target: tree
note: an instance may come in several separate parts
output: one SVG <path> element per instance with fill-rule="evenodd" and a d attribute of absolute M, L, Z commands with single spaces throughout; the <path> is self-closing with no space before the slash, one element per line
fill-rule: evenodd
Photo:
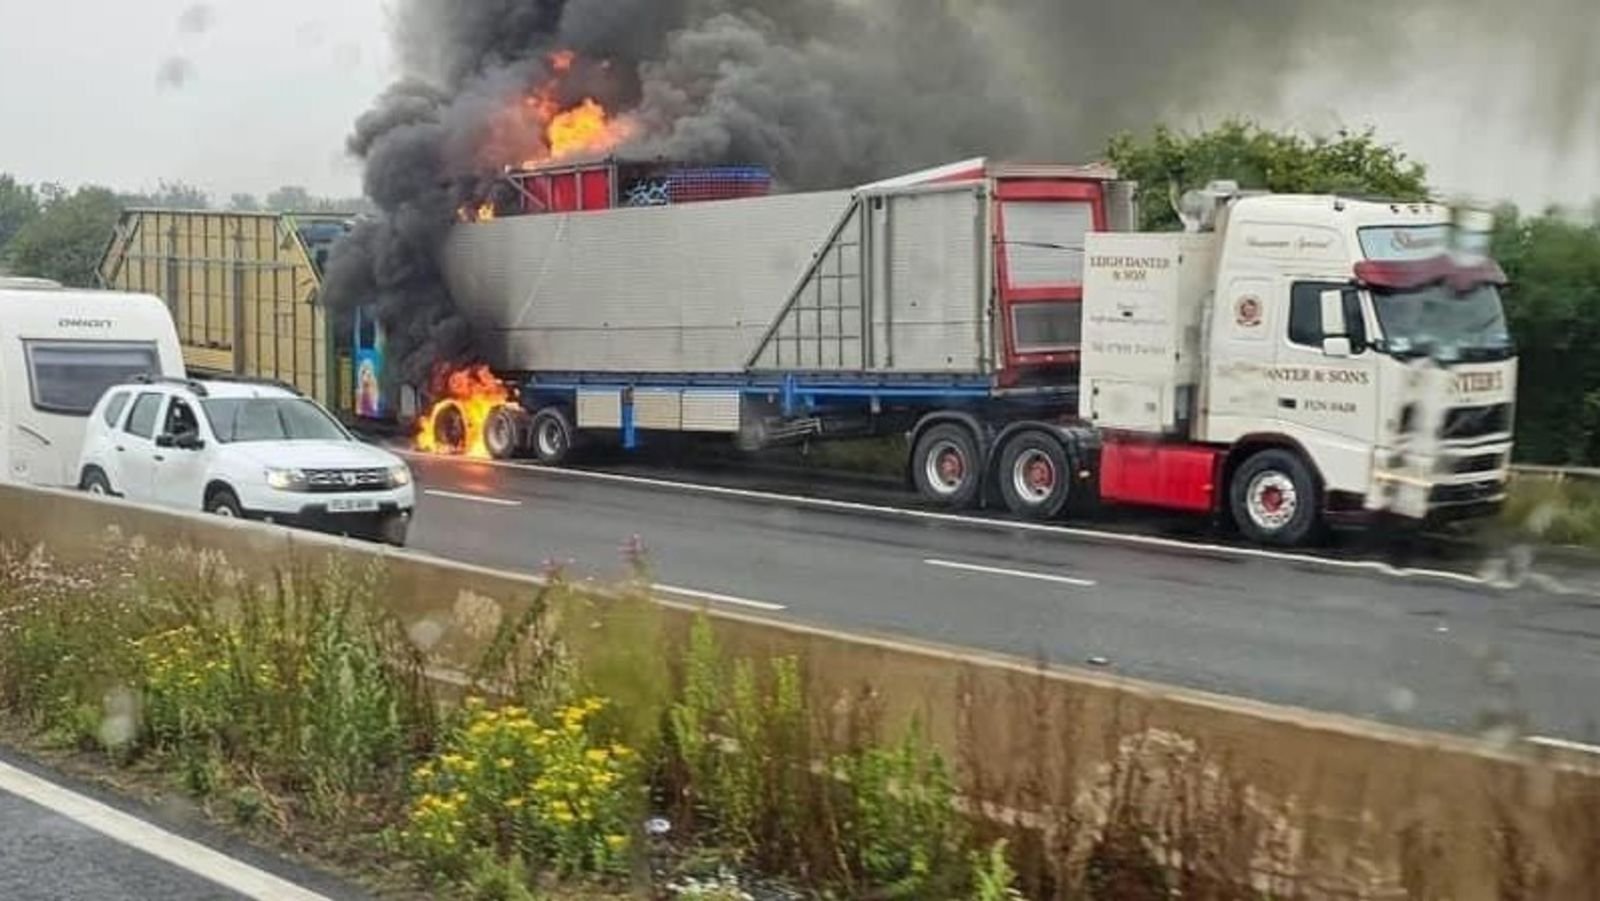
<path fill-rule="evenodd" d="M 281 187 L 267 195 L 265 199 L 265 207 L 269 210 L 281 212 L 316 212 L 318 203 L 304 187 L 291 185 Z"/>
<path fill-rule="evenodd" d="M 1498 211 L 1492 252 L 1511 280 L 1504 293 L 1509 323 L 1519 346 L 1519 392 L 1517 414 L 1517 450 L 1522 459 L 1553 464 L 1600 465 L 1600 351 L 1600 245 L 1600 225 L 1575 223 L 1559 216 L 1522 217 L 1515 208 L 1505 207 Z"/>
<path fill-rule="evenodd" d="M 1381 196 L 1398 199 L 1420 199 L 1427 196 L 1426 169 L 1393 146 L 1379 143 L 1373 131 L 1342 131 L 1332 137 L 1269 131 L 1245 120 L 1228 120 L 1213 130 L 1190 135 L 1161 126 L 1144 142 L 1127 132 L 1112 139 L 1108 155 L 1123 177 L 1138 181 L 1142 227 L 1148 230 L 1170 230 L 1181 224 L 1171 205 L 1172 197 L 1216 179 L 1233 179 L 1244 188 L 1268 189 L 1275 192 L 1338 193 Z"/>
<path fill-rule="evenodd" d="M 158 189 L 152 193 L 135 193 L 122 195 L 125 205 L 131 207 L 153 207 L 167 209 L 200 210 L 210 209 L 210 197 L 204 190 L 184 182 L 163 180 L 158 183 Z"/>
<path fill-rule="evenodd" d="M 6 247 L 17 232 L 39 215 L 39 197 L 33 187 L 18 182 L 10 175 L 0 174 L 0 254 L 3 254 Z"/>
<path fill-rule="evenodd" d="M 233 193 L 230 198 L 227 209 L 234 212 L 259 212 L 262 208 L 262 203 L 251 193 Z"/>
<path fill-rule="evenodd" d="M 7 248 L 9 267 L 18 275 L 52 279 L 71 286 L 92 287 L 97 284 L 96 269 L 122 208 L 120 198 L 108 188 L 87 185 L 69 194 L 58 185 L 45 185 L 40 192 L 46 199 L 42 212 L 18 231 Z"/>

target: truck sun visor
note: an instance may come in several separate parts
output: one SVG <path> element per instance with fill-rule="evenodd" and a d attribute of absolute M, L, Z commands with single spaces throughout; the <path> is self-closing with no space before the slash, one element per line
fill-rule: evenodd
<path fill-rule="evenodd" d="M 1355 274 L 1358 281 L 1368 287 L 1391 290 L 1406 290 L 1443 282 L 1456 292 L 1463 292 L 1481 284 L 1504 285 L 1508 279 L 1498 263 L 1486 260 L 1463 265 L 1445 254 L 1420 260 L 1362 261 L 1355 264 Z"/>

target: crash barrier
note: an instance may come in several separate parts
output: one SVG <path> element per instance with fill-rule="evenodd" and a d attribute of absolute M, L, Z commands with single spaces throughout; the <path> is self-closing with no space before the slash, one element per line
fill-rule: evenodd
<path fill-rule="evenodd" d="M 1017 659 L 812 627 L 713 610 L 706 612 L 731 656 L 797 656 L 819 730 L 842 729 L 867 709 L 882 723 L 920 722 L 954 766 L 971 807 L 1032 837 L 1033 854 L 1092 868 L 1111 828 L 1121 828 L 1160 865 L 1174 871 L 1222 868 L 1266 897 L 1341 898 L 1594 898 L 1600 879 L 1600 768 L 1582 754 L 1434 734 L 1040 665 Z M 258 575 L 335 560 L 358 567 L 381 561 L 384 601 L 414 634 L 428 634 L 433 664 L 443 673 L 477 659 L 499 623 L 520 613 L 542 584 L 535 578 L 256 524 L 177 514 L 74 494 L 0 486 L 0 541 L 38 545 L 61 562 L 87 562 L 103 554 L 108 533 L 155 548 L 186 548 L 217 553 L 242 572 Z M 660 641 L 679 646 L 700 608 L 660 599 Z M 589 634 L 622 605 L 601 598 L 562 627 Z"/>

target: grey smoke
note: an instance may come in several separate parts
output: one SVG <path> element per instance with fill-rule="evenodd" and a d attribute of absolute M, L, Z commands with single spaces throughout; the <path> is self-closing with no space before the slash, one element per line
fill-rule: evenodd
<path fill-rule="evenodd" d="M 702 163 L 731 162 L 767 165 L 788 189 L 845 185 L 972 155 L 1079 161 L 1097 156 L 1111 132 L 1167 121 L 1190 127 L 1202 116 L 1240 112 L 1270 120 L 1307 85 L 1327 81 L 1358 115 L 1363 95 L 1393 101 L 1397 85 L 1423 83 L 1431 66 L 1451 64 L 1452 77 L 1480 79 L 1486 92 L 1507 90 L 1498 66 L 1513 58 L 1534 89 L 1517 103 L 1524 127 L 1550 141 L 1581 143 L 1600 138 L 1600 21 L 1586 0 L 1420 0 L 1402 7 L 1384 0 L 1206 0 L 579 0 L 396 0 L 394 36 L 405 77 L 358 122 L 349 148 L 366 162 L 365 186 L 383 216 L 363 225 L 332 266 L 329 299 L 340 306 L 377 301 L 404 378 L 419 380 L 433 361 L 469 358 L 471 336 L 452 311 L 432 259 L 458 205 L 478 199 L 501 166 L 536 156 L 542 141 L 536 122 L 507 112 L 548 76 L 548 53 L 561 47 L 579 51 L 580 63 L 563 83 L 567 103 L 589 94 L 634 119 L 637 138 L 624 152 Z"/>

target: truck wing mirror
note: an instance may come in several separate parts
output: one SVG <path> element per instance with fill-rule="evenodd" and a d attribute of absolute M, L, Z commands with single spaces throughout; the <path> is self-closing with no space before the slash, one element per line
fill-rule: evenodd
<path fill-rule="evenodd" d="M 157 436 L 154 441 L 156 447 L 165 449 L 176 447 L 176 439 L 174 435 L 168 433 L 164 433 Z"/>

